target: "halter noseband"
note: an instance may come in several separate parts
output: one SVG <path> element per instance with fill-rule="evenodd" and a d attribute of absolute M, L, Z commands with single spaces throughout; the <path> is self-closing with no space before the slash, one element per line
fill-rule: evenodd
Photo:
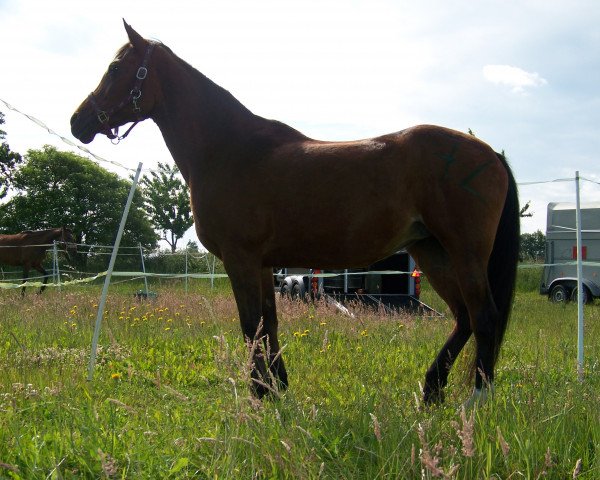
<path fill-rule="evenodd" d="M 115 107 L 107 111 L 101 110 L 98 105 L 93 92 L 89 94 L 88 98 L 94 109 L 98 120 L 103 127 L 101 133 L 105 134 L 111 141 L 116 139 L 115 144 L 127 137 L 130 132 L 142 119 L 138 114 L 137 119 L 122 136 L 118 135 L 118 126 L 111 130 L 108 124 L 111 115 L 120 110 L 130 102 L 133 104 L 133 110 L 137 115 L 141 110 L 139 103 L 142 93 L 141 86 L 148 73 L 147 66 L 155 43 L 150 43 L 147 48 L 142 64 L 138 69 L 136 73 L 136 80 L 134 86 L 127 97 Z"/>

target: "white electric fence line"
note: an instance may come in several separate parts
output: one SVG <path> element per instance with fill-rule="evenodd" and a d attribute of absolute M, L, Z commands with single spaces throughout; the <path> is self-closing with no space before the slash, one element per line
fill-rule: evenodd
<path fill-rule="evenodd" d="M 112 271 L 112 277 L 130 277 L 134 279 L 150 278 L 181 279 L 189 278 L 202 279 L 229 278 L 226 273 L 158 273 L 138 271 Z M 273 273 L 275 277 L 283 275 L 286 277 L 293 277 L 295 276 L 317 278 L 332 278 L 345 276 L 376 275 L 413 275 L 414 271 L 385 270 L 378 271 L 327 273 L 309 273 L 287 274 Z M 83 279 L 78 279 L 65 282 L 61 284 L 63 286 L 80 283 L 105 276 L 106 272 L 95 273 L 91 272 L 72 272 L 60 272 L 63 277 L 73 277 L 77 275 L 87 275 L 91 278 Z M 522 264 L 518 266 L 519 269 L 534 268 L 541 268 L 547 266 L 573 266 L 577 264 L 574 260 L 573 262 L 555 263 L 548 264 L 544 263 Z M 41 282 L 27 282 L 24 284 L 15 284 L 10 282 L 10 280 L 20 280 L 20 278 L 6 279 L 0 282 L 0 288 L 19 288 L 23 286 L 40 286 Z M 600 262 L 593 262 L 583 261 L 581 265 L 600 267 Z M 29 280 L 44 278 L 42 275 L 35 277 L 29 277 Z M 427 276 L 418 270 L 420 276 L 427 278 Z M 59 286 L 56 284 L 48 283 L 47 286 Z"/>
<path fill-rule="evenodd" d="M 4 104 L 8 109 L 22 115 L 32 122 L 44 129 L 52 135 L 58 137 L 61 141 L 90 155 L 99 162 L 104 162 L 131 172 L 135 172 L 136 169 L 128 167 L 118 162 L 106 159 L 94 153 L 90 150 L 82 145 L 75 143 L 68 138 L 58 133 L 47 125 L 42 121 L 32 115 L 23 112 L 1 98 L 0 97 L 0 102 Z M 143 172 L 152 172 L 157 171 L 152 169 L 143 169 Z"/>
<path fill-rule="evenodd" d="M 0 98 L 0 102 L 4 104 L 8 109 L 22 115 L 51 134 L 57 137 L 65 143 L 78 149 L 90 155 L 98 161 L 108 163 L 131 172 L 135 172 L 135 169 L 126 166 L 118 162 L 106 159 L 94 153 L 82 145 L 76 143 L 64 136 L 58 133 L 43 122 L 37 118 L 18 109 L 6 101 Z M 574 181 L 574 178 L 559 178 L 559 179 L 540 181 L 518 182 L 517 185 L 520 186 L 536 185 L 540 184 L 562 182 Z M 580 177 L 579 179 L 600 185 L 600 181 Z M 152 169 L 143 169 L 144 172 L 152 172 L 157 171 Z"/>

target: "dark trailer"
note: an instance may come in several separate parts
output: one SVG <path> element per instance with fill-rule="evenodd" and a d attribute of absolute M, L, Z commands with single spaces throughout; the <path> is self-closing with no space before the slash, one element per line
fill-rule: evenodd
<path fill-rule="evenodd" d="M 276 271 L 275 284 L 282 295 L 288 295 L 294 298 L 319 298 L 323 297 L 347 305 L 351 301 L 355 301 L 391 312 L 406 309 L 414 310 L 418 309 L 433 310 L 420 301 L 420 273 L 412 257 L 405 251 L 400 251 L 365 268 L 325 271 L 318 269 L 303 269 L 283 268 Z"/>

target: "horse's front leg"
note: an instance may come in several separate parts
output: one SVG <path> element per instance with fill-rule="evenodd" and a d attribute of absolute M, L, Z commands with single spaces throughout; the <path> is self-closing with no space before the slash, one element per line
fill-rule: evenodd
<path fill-rule="evenodd" d="M 29 267 L 24 267 L 23 270 L 23 274 L 22 283 L 23 285 L 28 281 L 29 275 Z M 25 294 L 25 286 L 22 287 L 21 292 L 21 296 L 24 296 Z"/>
<path fill-rule="evenodd" d="M 288 379 L 287 374 L 282 357 L 278 337 L 278 322 L 275 299 L 273 269 L 269 268 L 263 268 L 261 273 L 262 287 L 262 313 L 265 335 L 265 347 L 268 353 L 268 358 L 270 371 L 277 383 L 278 389 L 286 389 L 288 386 Z"/>
<path fill-rule="evenodd" d="M 224 256 L 224 266 L 230 278 L 239 314 L 243 336 L 248 345 L 252 356 L 251 379 L 251 387 L 253 394 L 260 399 L 272 389 L 269 375 L 260 341 L 264 331 L 261 326 L 262 298 L 261 265 L 258 261 L 254 262 L 238 255 L 233 258 Z"/>

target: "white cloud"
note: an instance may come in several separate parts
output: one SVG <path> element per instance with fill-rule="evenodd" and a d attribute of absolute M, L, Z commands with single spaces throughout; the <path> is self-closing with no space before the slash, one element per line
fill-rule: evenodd
<path fill-rule="evenodd" d="M 547 80 L 542 77 L 536 72 L 528 72 L 518 67 L 507 65 L 487 65 L 483 67 L 483 75 L 485 79 L 495 84 L 508 85 L 514 93 L 523 93 L 527 87 L 538 87 L 547 84 Z"/>

